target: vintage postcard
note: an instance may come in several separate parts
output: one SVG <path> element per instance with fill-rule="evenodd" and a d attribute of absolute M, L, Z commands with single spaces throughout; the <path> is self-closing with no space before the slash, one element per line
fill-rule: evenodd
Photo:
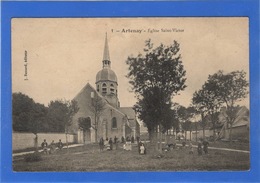
<path fill-rule="evenodd" d="M 170 172 L 181 171 L 246 171 L 250 170 L 249 65 L 249 17 L 225 17 L 143 18 L 138 18 L 13 18 L 11 22 L 12 92 L 12 169 L 16 172 L 125 172 L 164 171 Z"/>

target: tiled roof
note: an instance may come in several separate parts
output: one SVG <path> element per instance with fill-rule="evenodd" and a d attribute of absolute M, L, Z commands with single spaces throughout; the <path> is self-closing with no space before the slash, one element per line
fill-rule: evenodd
<path fill-rule="evenodd" d="M 135 119 L 136 117 L 134 109 L 131 107 L 120 107 L 120 109 L 119 110 L 125 114 L 127 115 L 128 119 Z"/>
<path fill-rule="evenodd" d="M 237 114 L 237 117 L 232 126 L 235 127 L 243 126 L 245 125 L 249 125 L 249 111 L 244 105 L 242 108 L 241 106 Z M 219 116 L 219 119 L 222 124 L 224 124 L 226 122 L 226 118 L 227 114 L 226 115 L 225 109 L 223 109 Z"/>

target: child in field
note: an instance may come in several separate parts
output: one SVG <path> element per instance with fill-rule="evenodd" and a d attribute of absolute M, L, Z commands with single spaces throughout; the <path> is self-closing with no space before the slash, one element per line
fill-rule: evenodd
<path fill-rule="evenodd" d="M 45 138 L 41 145 L 42 149 L 43 147 L 43 151 L 46 155 L 48 152 L 48 148 L 47 150 L 48 144 L 46 141 L 46 140 Z"/>
<path fill-rule="evenodd" d="M 140 154 L 143 155 L 145 154 L 145 148 L 143 143 L 140 147 Z"/>

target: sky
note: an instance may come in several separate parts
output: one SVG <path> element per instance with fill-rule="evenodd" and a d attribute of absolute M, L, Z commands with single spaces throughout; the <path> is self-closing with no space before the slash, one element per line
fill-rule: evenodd
<path fill-rule="evenodd" d="M 161 43 L 169 46 L 175 39 L 180 45 L 180 51 L 187 79 L 186 83 L 187 88 L 178 95 L 173 97 L 173 101 L 187 107 L 191 104 L 191 99 L 194 92 L 200 89 L 207 79 L 209 75 L 221 70 L 227 73 L 236 70 L 244 70 L 247 74 L 247 78 L 249 81 L 249 47 L 248 18 L 229 18 L 225 17 L 219 18 L 201 18 L 12 18 L 12 92 L 21 92 L 34 99 L 35 102 L 41 103 L 47 106 L 51 100 L 62 99 L 72 100 L 88 82 L 95 87 L 95 81 L 97 72 L 102 69 L 102 63 L 105 39 L 106 32 L 107 33 L 111 64 L 112 70 L 116 73 L 118 80 L 118 95 L 121 107 L 130 107 L 134 105 L 136 101 L 134 93 L 131 92 L 131 86 L 125 76 L 128 72 L 126 63 L 127 57 L 131 55 L 135 56 L 139 53 L 143 53 L 144 44 L 145 40 L 150 39 L 156 47 Z M 241 105 L 249 106 L 249 97 L 239 103 Z"/>

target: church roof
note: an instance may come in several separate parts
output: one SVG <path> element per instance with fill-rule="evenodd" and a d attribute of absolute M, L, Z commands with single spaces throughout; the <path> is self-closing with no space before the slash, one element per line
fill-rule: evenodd
<path fill-rule="evenodd" d="M 246 108 L 248 107 L 242 106 L 238 111 L 236 115 L 236 118 L 232 126 L 233 127 L 245 126 L 246 125 L 248 126 L 250 122 L 249 117 L 249 110 Z M 222 108 L 222 110 L 219 116 L 219 119 L 222 124 L 226 123 L 227 122 L 226 119 L 227 115 L 226 112 L 226 108 Z"/>
<path fill-rule="evenodd" d="M 109 68 L 104 68 L 98 72 L 96 76 L 96 83 L 100 81 L 112 81 L 116 83 L 117 83 L 117 77 L 114 71 Z"/>
<path fill-rule="evenodd" d="M 106 106 L 116 111 L 123 116 L 127 115 L 126 114 L 114 107 L 110 104 L 109 103 L 101 94 L 96 91 L 94 87 L 92 87 L 88 82 L 74 98 L 73 100 L 77 100 L 76 101 L 80 100 L 81 101 L 85 99 L 83 98 L 87 98 L 91 96 L 85 91 L 88 90 L 89 87 L 91 90 L 91 91 L 95 92 L 96 95 L 101 98 L 106 102 Z"/>
<path fill-rule="evenodd" d="M 136 117 L 134 109 L 131 107 L 120 107 L 120 109 L 119 110 L 125 114 L 126 114 L 128 119 L 135 119 Z"/>

